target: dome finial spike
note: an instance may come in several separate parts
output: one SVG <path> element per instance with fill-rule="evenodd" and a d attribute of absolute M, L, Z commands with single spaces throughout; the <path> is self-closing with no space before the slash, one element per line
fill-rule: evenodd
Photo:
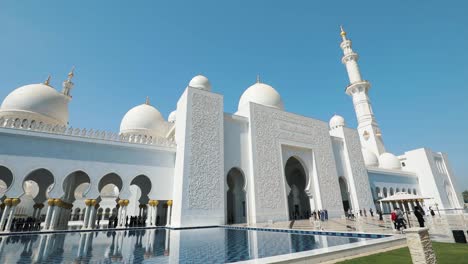
<path fill-rule="evenodd" d="M 260 83 L 261 81 L 260 80 L 260 76 L 261 75 L 257 74 L 256 81 L 256 83 Z"/>
<path fill-rule="evenodd" d="M 47 79 L 46 80 L 43 84 L 49 86 L 50 86 L 51 75 L 49 74 Z"/>
<path fill-rule="evenodd" d="M 148 105 L 150 104 L 149 96 L 146 96 L 145 104 Z"/>

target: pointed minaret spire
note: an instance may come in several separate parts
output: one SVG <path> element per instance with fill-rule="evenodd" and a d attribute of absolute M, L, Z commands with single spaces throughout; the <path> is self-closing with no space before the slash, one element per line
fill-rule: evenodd
<path fill-rule="evenodd" d="M 43 84 L 49 86 L 50 86 L 51 75 L 48 75 L 48 77 L 44 82 Z"/>
<path fill-rule="evenodd" d="M 71 81 L 74 76 L 74 74 L 75 66 L 73 66 L 71 70 L 68 74 L 68 79 L 67 80 L 71 82 Z"/>
<path fill-rule="evenodd" d="M 147 105 L 151 105 L 150 104 L 149 96 L 146 96 L 145 104 Z"/>
<path fill-rule="evenodd" d="M 73 89 L 74 84 L 72 81 L 73 76 L 74 78 L 74 73 L 75 67 L 73 66 L 71 70 L 68 74 L 67 76 L 67 80 L 64 81 L 62 85 L 63 88 L 62 93 L 67 96 L 70 97 L 71 97 L 71 92 L 70 94 L 72 87 Z"/>
<path fill-rule="evenodd" d="M 346 39 L 347 41 L 346 36 L 346 31 L 345 33 L 344 29 L 342 25 L 340 25 L 340 30 L 341 30 L 340 34 L 344 42 Z"/>
<path fill-rule="evenodd" d="M 258 74 L 257 73 L 256 82 L 257 83 L 261 83 L 260 79 L 260 75 Z"/>

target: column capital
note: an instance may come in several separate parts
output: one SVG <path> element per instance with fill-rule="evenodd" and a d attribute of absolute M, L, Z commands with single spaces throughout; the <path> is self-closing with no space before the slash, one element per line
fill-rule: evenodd
<path fill-rule="evenodd" d="M 12 204 L 12 199 L 10 198 L 6 198 L 3 203 L 7 206 L 11 206 Z"/>
<path fill-rule="evenodd" d="M 50 206 L 54 206 L 55 204 L 55 199 L 51 198 L 49 198 L 48 201 L 48 205 Z"/>
<path fill-rule="evenodd" d="M 173 200 L 168 200 L 166 204 L 169 206 L 172 206 L 173 204 Z"/>
<path fill-rule="evenodd" d="M 19 198 L 13 198 L 12 201 L 12 205 L 14 206 L 18 205 L 21 201 Z"/>
<path fill-rule="evenodd" d="M 92 203 L 92 199 L 86 199 L 85 202 L 86 207 L 87 206 L 91 206 Z"/>
<path fill-rule="evenodd" d="M 151 206 L 157 206 L 159 203 L 159 201 L 157 200 L 150 200 L 148 204 Z"/>

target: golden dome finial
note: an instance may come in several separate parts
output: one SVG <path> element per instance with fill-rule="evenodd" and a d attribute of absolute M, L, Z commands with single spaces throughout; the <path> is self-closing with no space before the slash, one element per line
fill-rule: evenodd
<path fill-rule="evenodd" d="M 146 99 L 145 104 L 148 105 L 150 104 L 149 96 L 146 96 Z"/>
<path fill-rule="evenodd" d="M 341 29 L 340 35 L 343 37 L 347 36 L 346 35 L 346 31 L 345 33 L 344 29 L 342 25 L 340 25 L 340 31 Z"/>
<path fill-rule="evenodd" d="M 42 84 L 49 86 L 50 86 L 51 75 L 48 75 L 48 77 L 44 83 Z"/>

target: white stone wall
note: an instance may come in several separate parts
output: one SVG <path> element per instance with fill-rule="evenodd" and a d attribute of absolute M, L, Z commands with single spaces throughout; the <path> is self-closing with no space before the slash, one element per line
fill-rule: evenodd
<path fill-rule="evenodd" d="M 253 174 L 253 187 L 255 191 L 255 206 L 256 222 L 262 222 L 270 220 L 288 220 L 287 198 L 285 184 L 284 169 L 281 165 L 281 145 L 287 145 L 301 148 L 312 149 L 314 166 L 320 200 L 318 202 L 319 209 L 328 209 L 330 217 L 341 215 L 342 208 L 337 177 L 330 136 L 328 130 L 328 123 L 285 112 L 275 109 L 251 103 L 249 115 L 250 119 L 250 132 L 252 148 Z"/>
<path fill-rule="evenodd" d="M 172 221 L 171 226 L 191 226 L 225 224 L 225 211 L 224 150 L 223 115 L 223 99 L 221 95 L 188 87 L 178 103 L 176 127 L 176 134 L 177 150 Z"/>
<path fill-rule="evenodd" d="M 348 128 L 344 128 L 345 151 L 346 157 L 346 166 L 351 173 L 352 177 L 350 177 L 355 195 L 358 202 L 358 209 L 364 209 L 375 208 L 372 197 L 370 185 L 366 167 L 364 161 L 361 149 L 360 139 L 357 131 Z"/>
<path fill-rule="evenodd" d="M 426 148 L 422 148 L 406 152 L 405 153 L 406 163 L 405 169 L 413 172 L 417 174 L 419 179 L 420 190 L 424 196 L 433 197 L 433 200 L 430 200 L 425 204 L 434 206 L 436 202 L 439 209 L 445 209 L 462 208 L 462 204 L 460 202 L 461 197 L 454 184 L 455 178 L 451 169 L 447 161 L 447 157 L 440 153 L 435 153 Z M 452 192 L 458 195 L 459 204 L 454 205 L 450 203 L 445 186 L 445 182 L 447 182 Z M 438 162 L 438 159 L 442 163 L 442 167 Z"/>

